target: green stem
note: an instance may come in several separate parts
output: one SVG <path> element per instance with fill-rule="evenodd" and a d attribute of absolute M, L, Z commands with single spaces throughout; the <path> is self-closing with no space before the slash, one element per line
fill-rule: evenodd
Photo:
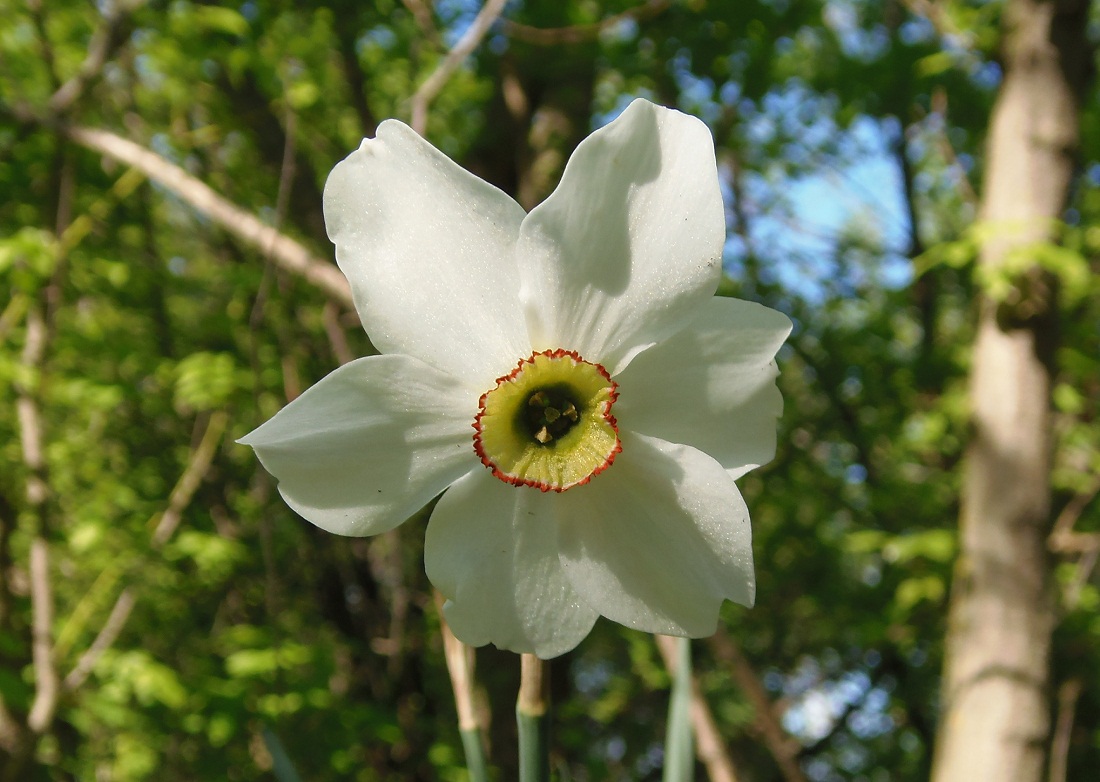
<path fill-rule="evenodd" d="M 488 782 L 487 767 L 480 730 L 477 726 L 472 728 L 459 730 L 464 752 L 470 782 Z"/>
<path fill-rule="evenodd" d="M 519 745 L 519 782 L 549 782 L 549 664 L 533 655 L 523 654 L 521 658 L 521 681 L 516 708 Z"/>
<path fill-rule="evenodd" d="M 674 673 L 670 695 L 665 747 L 664 766 L 662 778 L 663 782 L 688 782 L 694 778 L 693 734 L 691 721 L 692 673 L 690 640 L 686 638 L 658 639 L 658 643 L 675 648 Z M 671 674 L 673 665 L 669 665 Z"/>
<path fill-rule="evenodd" d="M 465 756 L 470 782 L 488 782 L 487 761 L 475 706 L 474 687 L 474 651 L 455 637 L 448 626 L 443 613 L 444 597 L 436 590 L 434 596 L 438 611 L 445 658 L 455 699 L 459 731 Z"/>

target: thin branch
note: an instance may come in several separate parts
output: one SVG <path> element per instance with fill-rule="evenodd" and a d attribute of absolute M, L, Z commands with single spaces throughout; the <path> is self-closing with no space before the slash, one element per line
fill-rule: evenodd
<path fill-rule="evenodd" d="M 211 415 L 201 440 L 191 457 L 183 473 L 170 494 L 168 506 L 162 515 L 151 537 L 151 542 L 154 548 L 159 548 L 165 544 L 173 534 L 181 520 L 183 510 L 189 505 L 203 478 L 210 467 L 228 422 L 228 413 L 220 409 Z"/>
<path fill-rule="evenodd" d="M 74 126 L 61 128 L 64 134 L 79 145 L 139 170 L 244 243 L 263 253 L 269 253 L 272 260 L 281 268 L 308 281 L 334 300 L 348 307 L 353 306 L 351 291 L 346 279 L 335 266 L 311 253 L 306 247 L 224 198 L 207 185 L 172 163 L 134 142 L 105 130 Z"/>
<path fill-rule="evenodd" d="M 43 12 L 43 0 L 27 0 L 26 5 L 41 46 L 42 59 L 47 69 L 52 84 L 55 89 L 60 86 L 61 82 L 56 64 L 56 59 L 46 26 L 46 22 Z"/>
<path fill-rule="evenodd" d="M 82 654 L 77 663 L 63 681 L 64 688 L 68 693 L 77 690 L 86 680 L 103 654 L 114 644 L 128 620 L 136 600 L 130 588 L 126 586 L 120 594 L 104 624 L 88 649 Z"/>
<path fill-rule="evenodd" d="M 1073 579 L 1066 589 L 1065 599 L 1067 608 L 1073 610 L 1079 605 L 1083 589 L 1087 584 L 1100 556 L 1100 540 L 1094 538 L 1093 542 L 1097 544 L 1090 549 L 1083 552 L 1077 562 L 1076 570 Z"/>
<path fill-rule="evenodd" d="M 942 3 L 934 2 L 934 0 L 901 0 L 903 4 L 916 16 L 922 17 L 931 23 L 941 37 L 954 39 L 965 47 L 970 48 L 974 47 L 974 34 L 970 31 L 962 29 L 956 25 L 952 16 Z"/>
<path fill-rule="evenodd" d="M 1087 507 L 1100 493 L 1100 475 L 1096 475 L 1089 487 L 1073 496 L 1063 508 L 1056 519 L 1048 540 L 1049 547 L 1054 551 L 1062 550 L 1063 541 L 1068 540 L 1073 534 L 1073 529 L 1077 521 Z"/>
<path fill-rule="evenodd" d="M 56 710 L 60 688 L 59 676 L 54 665 L 52 632 L 53 604 L 49 567 L 49 546 L 47 540 L 49 490 L 45 475 L 46 467 L 42 443 L 43 439 L 37 396 L 45 353 L 48 331 L 40 306 L 36 303 L 28 310 L 25 341 L 20 363 L 28 378 L 18 384 L 17 413 L 19 423 L 23 460 L 27 471 L 26 492 L 27 505 L 33 517 L 33 536 L 30 549 L 30 589 L 32 612 L 31 640 L 35 688 L 34 698 L 27 719 L 27 725 L 33 733 L 42 734 L 49 728 Z"/>
<path fill-rule="evenodd" d="M 487 0 L 465 33 L 439 64 L 435 70 L 416 91 L 411 100 L 411 120 L 413 129 L 423 136 L 426 130 L 429 105 L 460 65 L 477 47 L 494 22 L 498 19 L 503 10 L 506 0 Z"/>
<path fill-rule="evenodd" d="M 939 114 L 943 121 L 943 126 L 938 136 L 940 150 L 946 161 L 957 170 L 961 193 L 966 203 L 977 210 L 980 199 L 971 182 L 968 172 L 959 159 L 955 149 L 947 133 L 947 124 L 949 104 L 946 90 L 938 86 L 932 93 L 931 106 L 932 112 Z"/>
<path fill-rule="evenodd" d="M 670 7 L 672 0 L 648 0 L 635 7 L 603 19 L 596 23 L 553 28 L 539 28 L 505 20 L 503 24 L 504 31 L 507 36 L 532 44 L 542 46 L 553 46 L 563 44 L 573 44 L 595 39 L 604 31 L 624 21 L 632 20 L 638 22 L 658 16 Z"/>
<path fill-rule="evenodd" d="M 8 333 L 13 330 L 16 325 L 21 322 L 25 316 L 28 303 L 26 296 L 13 292 L 7 304 L 0 313 L 0 343 L 6 341 Z"/>
<path fill-rule="evenodd" d="M 367 81 L 359 60 L 357 45 L 358 31 L 345 25 L 337 25 L 338 46 L 341 64 L 350 95 L 350 101 L 359 119 L 360 134 L 365 137 L 374 136 L 376 132 L 377 122 L 367 100 Z"/>
<path fill-rule="evenodd" d="M 189 505 L 203 478 L 210 467 L 228 422 L 228 414 L 224 411 L 218 411 L 211 415 L 199 444 L 193 452 L 184 471 L 170 494 L 168 507 L 162 515 L 151 536 L 151 545 L 158 549 L 167 542 L 178 526 L 184 509 Z M 100 657 L 117 639 L 126 624 L 137 599 L 130 588 L 126 586 L 118 596 L 105 622 L 90 646 L 83 653 L 74 667 L 65 678 L 63 684 L 67 692 L 74 691 L 85 682 Z"/>
<path fill-rule="evenodd" d="M 354 360 L 355 356 L 349 345 L 346 334 L 339 321 L 339 311 L 336 305 L 331 301 L 326 303 L 322 309 L 322 323 L 335 358 L 341 366 Z"/>
<path fill-rule="evenodd" d="M 691 715 L 695 738 L 695 748 L 698 759 L 705 765 L 710 782 L 737 782 L 739 777 L 703 693 L 696 674 L 692 673 L 692 694 Z M 676 639 L 665 635 L 654 635 L 655 642 L 670 676 L 676 670 L 677 658 Z"/>
<path fill-rule="evenodd" d="M 863 440 L 863 428 L 860 424 L 857 411 L 845 402 L 833 384 L 823 382 L 819 384 L 833 406 L 837 410 L 847 432 L 848 440 L 856 450 L 858 459 L 867 472 L 866 483 L 874 486 L 877 482 L 877 471 L 873 462 L 870 445 Z M 792 340 L 788 343 L 796 355 L 820 378 L 825 378 L 824 367 L 796 340 Z"/>
<path fill-rule="evenodd" d="M 756 719 L 756 725 L 786 782 L 806 782 L 806 777 L 797 761 L 799 745 L 783 728 L 771 698 L 748 660 L 741 651 L 735 640 L 721 628 L 710 638 L 710 645 L 716 658 L 729 666 L 734 680 L 752 704 Z"/>
<path fill-rule="evenodd" d="M 435 46 L 440 46 L 441 42 L 439 33 L 434 24 L 430 7 L 424 0 L 402 0 L 403 3 L 413 16 L 423 35 Z"/>
<path fill-rule="evenodd" d="M 31 542 L 30 559 L 30 584 L 32 608 L 32 661 L 35 683 L 35 695 L 27 719 L 27 725 L 31 731 L 38 734 L 45 733 L 51 724 L 56 710 L 60 693 L 60 679 L 52 657 L 53 596 L 50 583 L 49 560 L 49 546 L 44 536 L 39 535 Z"/>
<path fill-rule="evenodd" d="M 126 0 L 114 3 L 108 1 L 102 22 L 90 40 L 86 57 L 74 74 L 56 89 L 47 104 L 49 111 L 56 115 L 65 113 L 84 93 L 89 85 L 99 77 L 105 65 L 125 38 L 121 30 L 132 13 L 142 6 L 146 0 Z"/>
<path fill-rule="evenodd" d="M 1057 714 L 1051 748 L 1049 767 L 1049 782 L 1067 782 L 1068 759 L 1077 702 L 1083 690 L 1083 681 L 1079 678 L 1072 678 L 1062 683 L 1059 689 L 1057 701 Z"/>
<path fill-rule="evenodd" d="M 1100 476 L 1096 476 L 1089 487 L 1073 496 L 1059 514 L 1047 539 L 1047 546 L 1050 551 L 1059 554 L 1078 554 L 1075 576 L 1065 590 L 1065 604 L 1068 610 L 1074 610 L 1079 603 L 1082 591 L 1100 557 L 1100 533 L 1075 531 L 1074 526 L 1087 507 L 1100 493 Z"/>

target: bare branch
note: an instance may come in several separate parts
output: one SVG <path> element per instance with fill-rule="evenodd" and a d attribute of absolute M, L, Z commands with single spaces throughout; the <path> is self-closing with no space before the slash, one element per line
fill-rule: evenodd
<path fill-rule="evenodd" d="M 71 692 L 79 688 L 86 680 L 101 656 L 116 640 L 127 622 L 136 600 L 131 590 L 128 586 L 121 592 L 104 624 L 90 646 L 80 657 L 76 665 L 64 679 L 63 684 L 66 691 Z"/>
<path fill-rule="evenodd" d="M 81 97 L 91 82 L 99 77 L 103 68 L 124 38 L 121 30 L 131 14 L 144 4 L 146 0 L 121 0 L 114 3 L 108 1 L 102 22 L 91 38 L 86 56 L 76 72 L 57 89 L 48 101 L 48 109 L 55 114 L 63 114 Z"/>
<path fill-rule="evenodd" d="M 1056 519 L 1048 540 L 1048 546 L 1053 551 L 1061 551 L 1068 550 L 1069 542 L 1074 536 L 1073 529 L 1077 521 L 1087 507 L 1100 493 L 1100 475 L 1097 475 L 1090 486 L 1083 491 L 1075 494 L 1063 508 Z"/>
<path fill-rule="evenodd" d="M 402 0 L 403 3 L 413 16 L 422 33 L 433 45 L 440 46 L 440 37 L 432 18 L 432 13 L 429 5 L 422 0 Z"/>
<path fill-rule="evenodd" d="M 556 28 L 539 28 L 504 20 L 504 31 L 507 36 L 535 45 L 546 46 L 577 43 L 597 38 L 603 31 L 627 20 L 640 21 L 655 17 L 667 10 L 671 4 L 671 0 L 645 0 L 647 1 L 633 8 L 606 18 L 597 23 Z"/>
<path fill-rule="evenodd" d="M 958 27 L 943 4 L 929 0 L 901 0 L 903 4 L 916 16 L 922 17 L 931 23 L 941 37 L 952 39 L 968 49 L 974 47 L 974 34 L 970 31 Z"/>
<path fill-rule="evenodd" d="M 163 546 L 173 534 L 180 522 L 183 510 L 189 505 L 204 476 L 210 467 L 228 422 L 228 413 L 220 409 L 211 415 L 199 445 L 192 454 L 189 462 L 171 493 L 168 506 L 162 515 L 152 535 L 151 543 L 156 548 Z"/>
<path fill-rule="evenodd" d="M 691 716 L 695 737 L 696 755 L 706 768 L 710 782 L 737 782 L 739 778 L 701 689 L 697 676 L 692 672 Z M 675 638 L 658 634 L 653 636 L 666 668 L 671 673 L 677 669 L 677 644 Z"/>
<path fill-rule="evenodd" d="M 347 337 L 343 328 L 339 322 L 339 312 L 335 304 L 329 302 L 322 308 L 322 322 L 334 355 L 340 365 L 350 363 L 355 357 L 348 343 Z"/>
<path fill-rule="evenodd" d="M 1059 687 L 1057 701 L 1057 714 L 1049 761 L 1049 782 L 1067 782 L 1068 758 L 1077 702 L 1083 690 L 1083 681 L 1079 678 L 1070 678 Z"/>
<path fill-rule="evenodd" d="M 63 134 L 79 145 L 139 170 L 244 243 L 269 256 L 279 267 L 308 281 L 334 300 L 346 306 L 354 306 L 348 281 L 334 265 L 316 256 L 300 243 L 263 222 L 218 194 L 211 188 L 179 167 L 140 145 L 106 130 L 75 126 L 62 128 Z"/>
<path fill-rule="evenodd" d="M 729 665 L 735 682 L 753 705 L 757 726 L 769 751 L 787 782 L 806 782 L 806 778 L 797 761 L 799 746 L 782 727 L 773 702 L 748 660 L 742 653 L 735 640 L 720 628 L 710 640 L 710 645 L 717 659 Z"/>
<path fill-rule="evenodd" d="M 32 607 L 32 661 L 35 678 L 35 696 L 27 720 L 28 727 L 35 733 L 44 733 L 52 723 L 60 692 L 60 680 L 52 658 L 52 639 L 53 601 L 50 581 L 48 544 L 44 536 L 39 535 L 32 541 L 30 553 L 30 583 Z"/>
<path fill-rule="evenodd" d="M 26 5 L 29 12 L 42 49 L 41 54 L 52 84 L 56 89 L 61 83 L 56 64 L 56 57 L 47 31 L 45 18 L 43 14 L 43 0 L 27 0 Z"/>
<path fill-rule="evenodd" d="M 151 546 L 159 548 L 165 544 L 177 528 L 182 516 L 182 512 L 189 504 L 211 464 L 228 422 L 228 414 L 224 411 L 217 411 L 211 415 L 199 444 L 193 452 L 183 473 L 170 494 L 168 507 L 162 515 L 151 536 Z M 137 599 L 128 586 L 118 596 L 105 622 L 90 646 L 83 653 L 74 667 L 65 678 L 63 684 L 65 691 L 70 692 L 79 688 L 87 679 L 99 658 L 117 639 L 126 624 Z"/>
<path fill-rule="evenodd" d="M 27 471 L 26 486 L 27 504 L 33 518 L 33 536 L 30 549 L 30 590 L 32 610 L 31 644 L 35 686 L 35 694 L 27 720 L 28 727 L 35 733 L 44 733 L 52 721 L 57 704 L 60 682 L 53 660 L 52 638 L 53 604 L 49 568 L 49 547 L 46 539 L 49 490 L 45 475 L 46 468 L 42 443 L 43 438 L 37 396 L 41 368 L 44 360 L 48 331 L 40 306 L 36 303 L 31 305 L 27 315 L 25 341 L 20 362 L 26 376 L 17 386 L 18 394 L 16 403 L 23 459 Z"/>
<path fill-rule="evenodd" d="M 947 162 L 957 170 L 961 193 L 967 204 L 972 207 L 977 208 L 980 200 L 970 180 L 968 172 L 960 160 L 947 133 L 947 123 L 949 106 L 947 92 L 941 86 L 933 90 L 931 104 L 932 111 L 942 117 L 944 124 L 938 136 L 938 141 L 941 153 Z"/>
<path fill-rule="evenodd" d="M 491 26 L 499 17 L 507 0 L 487 0 L 467 30 L 424 83 L 423 82 L 411 99 L 411 125 L 420 135 L 424 135 L 426 130 L 429 105 L 464 59 L 475 50 Z"/>

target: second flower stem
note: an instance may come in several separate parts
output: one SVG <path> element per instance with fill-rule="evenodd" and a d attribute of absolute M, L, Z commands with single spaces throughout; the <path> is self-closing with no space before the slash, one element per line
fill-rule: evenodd
<path fill-rule="evenodd" d="M 523 654 L 521 658 L 521 679 L 516 708 L 519 746 L 519 782 L 549 782 L 549 718 L 550 705 L 549 682 L 549 663 L 533 655 Z"/>

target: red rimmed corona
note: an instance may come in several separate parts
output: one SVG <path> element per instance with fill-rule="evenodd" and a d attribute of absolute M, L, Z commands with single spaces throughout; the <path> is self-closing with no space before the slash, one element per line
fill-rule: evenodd
<path fill-rule="evenodd" d="M 602 365 L 585 361 L 577 352 L 560 349 L 536 352 L 519 362 L 512 372 L 498 379 L 495 387 L 482 395 L 474 424 L 474 448 L 483 463 L 498 479 L 515 486 L 530 486 L 545 492 L 561 492 L 586 483 L 609 467 L 622 449 L 615 417 L 611 413 L 619 388 Z"/>

